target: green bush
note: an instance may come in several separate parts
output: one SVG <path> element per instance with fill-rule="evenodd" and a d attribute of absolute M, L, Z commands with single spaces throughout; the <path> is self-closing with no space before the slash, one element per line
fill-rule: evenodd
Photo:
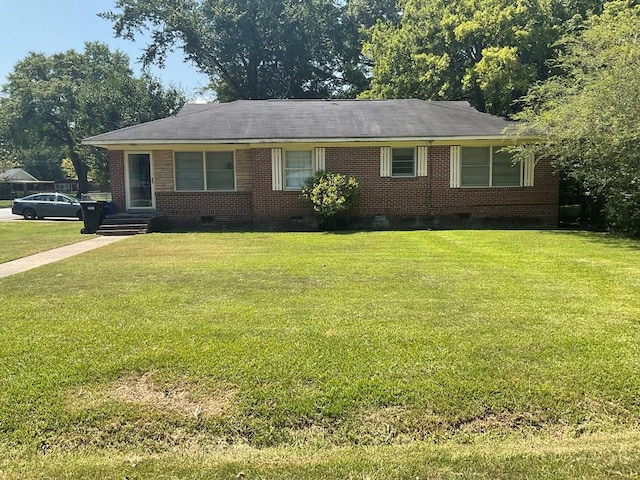
<path fill-rule="evenodd" d="M 323 171 L 319 171 L 312 177 L 308 178 L 302 189 L 301 197 L 311 202 L 315 211 L 326 219 L 345 211 L 355 202 L 357 189 L 359 186 L 357 179 L 351 176 Z"/>

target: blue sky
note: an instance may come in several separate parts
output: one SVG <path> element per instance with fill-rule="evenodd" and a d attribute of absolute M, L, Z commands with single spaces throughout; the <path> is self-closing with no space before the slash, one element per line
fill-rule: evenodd
<path fill-rule="evenodd" d="M 108 44 L 111 50 L 120 50 L 129 55 L 132 69 L 138 74 L 141 68 L 137 61 L 146 42 L 133 42 L 115 38 L 111 22 L 96 16 L 98 13 L 114 9 L 115 0 L 0 0 L 0 84 L 6 83 L 6 77 L 13 69 L 16 63 L 32 51 L 47 54 L 51 54 L 72 49 L 82 52 L 85 41 L 100 41 Z M 207 77 L 197 72 L 195 67 L 184 62 L 178 51 L 168 59 L 164 69 L 153 68 L 152 72 L 165 86 L 172 85 L 182 89 L 190 99 L 197 97 L 197 90 L 207 85 Z"/>

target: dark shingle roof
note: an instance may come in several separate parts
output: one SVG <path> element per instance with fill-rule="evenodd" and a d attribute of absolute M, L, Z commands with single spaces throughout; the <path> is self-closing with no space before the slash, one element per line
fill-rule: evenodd
<path fill-rule="evenodd" d="M 0 180 L 10 183 L 37 183 L 40 181 L 21 168 L 12 168 L 0 173 Z"/>
<path fill-rule="evenodd" d="M 409 99 L 405 100 L 246 100 L 217 104 L 188 104 L 175 116 L 122 129 L 85 139 L 84 144 L 105 145 L 123 143 L 217 143 L 240 142 L 322 141 L 396 139 L 491 138 L 504 136 L 503 130 L 515 123 L 503 118 L 479 112 L 464 101 L 426 101 Z"/>

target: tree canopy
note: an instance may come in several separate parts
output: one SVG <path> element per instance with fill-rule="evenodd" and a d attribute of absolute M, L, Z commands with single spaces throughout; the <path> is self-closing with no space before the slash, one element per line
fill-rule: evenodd
<path fill-rule="evenodd" d="M 603 0 L 400 0 L 401 14 L 400 21 L 380 21 L 369 30 L 363 51 L 373 64 L 371 87 L 363 96 L 383 98 L 415 98 L 454 100 L 467 99 L 478 109 L 491 113 L 506 115 L 516 110 L 513 101 L 527 93 L 528 88 L 537 81 L 547 78 L 552 73 L 547 62 L 554 54 L 554 45 L 563 34 L 579 26 L 588 13 L 602 9 Z"/>
<path fill-rule="evenodd" d="M 148 64 L 155 63 L 162 65 L 168 51 L 179 47 L 184 53 L 185 59 L 193 63 L 197 69 L 208 76 L 219 100 L 282 98 L 314 98 L 336 96 L 353 96 L 368 86 L 366 72 L 360 61 L 360 28 L 368 27 L 380 17 L 393 19 L 395 12 L 395 0 L 361 1 L 301 0 L 117 0 L 114 11 L 102 13 L 103 17 L 113 21 L 116 35 L 133 40 L 149 32 L 153 41 L 144 50 L 143 61 Z"/>
<path fill-rule="evenodd" d="M 517 117 L 525 122 L 525 128 L 533 128 L 544 133 L 543 139 L 534 146 L 539 156 L 543 155 L 555 159 L 559 168 L 582 185 L 587 196 L 604 205 L 604 212 L 611 227 L 640 236 L 640 58 L 640 7 L 630 0 L 607 2 L 603 15 L 590 18 L 584 31 L 567 37 L 562 42 L 562 53 L 555 64 L 559 74 L 532 88 L 526 99 L 524 111 Z"/>
<path fill-rule="evenodd" d="M 87 43 L 82 53 L 71 50 L 49 56 L 33 52 L 16 65 L 2 89 L 0 101 L 0 137 L 12 156 L 24 164 L 29 157 L 42 151 L 52 155 L 58 154 L 57 165 L 64 157 L 72 160 L 82 193 L 88 191 L 88 173 L 91 168 L 93 177 L 99 182 L 108 176 L 105 152 L 94 148 L 81 146 L 82 138 L 169 115 L 184 103 L 183 95 L 175 89 L 162 87 L 158 81 L 147 75 L 136 78 L 130 68 L 128 56 L 120 52 L 112 52 L 103 43 Z"/>

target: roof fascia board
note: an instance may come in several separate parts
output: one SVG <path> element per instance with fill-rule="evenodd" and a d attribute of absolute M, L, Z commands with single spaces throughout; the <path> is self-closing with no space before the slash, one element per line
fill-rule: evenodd
<path fill-rule="evenodd" d="M 446 137 L 416 137 L 362 138 L 300 138 L 294 139 L 290 138 L 276 139 L 245 139 L 205 140 L 144 140 L 134 141 L 112 140 L 83 141 L 82 144 L 110 149 L 114 147 L 121 147 L 117 149 L 129 149 L 137 147 L 145 147 L 154 146 L 159 147 L 183 145 L 237 145 L 265 147 L 271 145 L 296 144 L 309 144 L 331 146 L 362 146 L 366 144 L 373 146 L 378 144 L 401 143 L 426 143 L 432 145 L 454 145 L 466 143 L 488 142 L 493 143 L 497 141 L 504 143 L 524 143 L 537 140 L 540 136 L 528 135 L 512 136 L 497 135 L 493 136 L 472 136 Z"/>

